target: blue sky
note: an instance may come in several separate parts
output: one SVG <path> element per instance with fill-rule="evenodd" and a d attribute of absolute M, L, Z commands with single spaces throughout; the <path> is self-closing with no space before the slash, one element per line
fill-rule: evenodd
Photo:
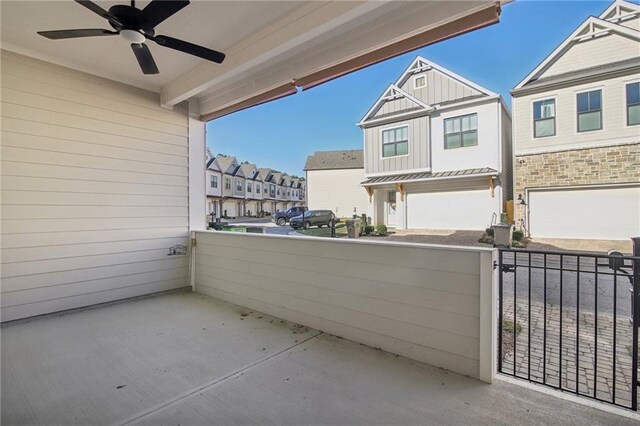
<path fill-rule="evenodd" d="M 444 42 L 405 54 L 289 97 L 232 114 L 207 123 L 207 143 L 214 154 L 221 153 L 236 156 L 239 161 L 248 161 L 262 167 L 269 167 L 302 176 L 305 159 L 316 150 L 362 149 L 362 131 L 356 124 L 390 83 L 394 82 L 416 56 L 421 55 L 503 96 L 510 106 L 509 91 L 590 15 L 598 15 L 611 3 L 606 1 L 519 1 L 506 5 L 503 9 L 500 23 Z"/>

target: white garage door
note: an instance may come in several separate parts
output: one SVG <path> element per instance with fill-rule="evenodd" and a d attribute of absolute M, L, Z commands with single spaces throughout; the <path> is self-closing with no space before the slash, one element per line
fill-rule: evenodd
<path fill-rule="evenodd" d="M 492 197 L 488 188 L 478 190 L 416 193 L 407 193 L 407 228 L 414 229 L 482 230 L 490 225 L 493 213 L 499 214 L 500 200 L 496 197 Z"/>
<path fill-rule="evenodd" d="M 635 187 L 625 187 L 590 189 L 535 191 L 529 192 L 529 208 L 530 232 L 533 237 L 551 238 L 626 240 L 635 236 L 640 236 L 640 186 Z"/>

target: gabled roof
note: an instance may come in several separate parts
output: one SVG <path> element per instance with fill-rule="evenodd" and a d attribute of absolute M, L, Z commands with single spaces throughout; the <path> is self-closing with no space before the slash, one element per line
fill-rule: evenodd
<path fill-rule="evenodd" d="M 433 110 L 433 107 L 423 102 L 401 89 L 396 84 L 391 84 L 387 88 L 357 125 L 362 125 L 367 121 L 375 116 L 385 102 L 397 99 L 405 98 L 411 102 L 416 106 L 415 110 L 421 110 L 427 112 Z"/>
<path fill-rule="evenodd" d="M 364 158 L 363 149 L 358 150 L 323 151 L 317 151 L 307 158 L 304 170 L 320 170 L 343 169 L 359 169 L 364 168 Z"/>
<path fill-rule="evenodd" d="M 211 158 L 208 162 L 205 169 L 213 171 L 220 172 L 220 168 L 218 164 L 215 160 L 215 158 Z"/>
<path fill-rule="evenodd" d="M 236 177 L 245 178 L 245 175 L 241 166 L 242 165 L 238 165 L 232 174 Z"/>
<path fill-rule="evenodd" d="M 612 3 L 604 12 L 599 15 L 600 18 L 614 23 L 621 22 L 631 19 L 636 16 L 640 14 L 640 5 L 626 1 L 622 0 L 617 0 Z"/>
<path fill-rule="evenodd" d="M 417 56 L 397 80 L 387 88 L 357 125 L 363 126 L 367 121 L 372 120 L 376 114 L 385 102 L 391 100 L 405 98 L 412 102 L 416 107 L 401 112 L 405 113 L 418 113 L 423 112 L 427 113 L 438 108 L 436 106 L 429 105 L 406 92 L 400 88 L 413 74 L 433 69 L 448 77 L 481 93 L 481 96 L 498 97 L 496 93 L 481 86 L 421 56 Z M 379 116 L 375 119 L 383 118 Z M 396 113 L 387 115 L 395 115 Z"/>
<path fill-rule="evenodd" d="M 218 155 L 215 159 L 220 169 L 223 173 L 230 174 L 234 174 L 236 170 L 237 166 L 237 161 L 235 157 L 231 156 L 226 156 Z"/>
<path fill-rule="evenodd" d="M 245 163 L 240 166 L 242 170 L 245 177 L 249 179 L 255 179 L 258 173 L 256 166 L 257 165 L 246 163 Z"/>
<path fill-rule="evenodd" d="M 259 168 L 258 171 L 258 173 L 262 181 L 267 182 L 271 181 L 272 176 L 271 169 L 267 168 Z"/>
<path fill-rule="evenodd" d="M 606 34 L 615 33 L 635 40 L 640 41 L 640 31 L 612 22 L 612 20 L 618 21 L 620 17 L 616 15 L 623 6 L 623 16 L 629 15 L 624 10 L 632 10 L 634 15 L 640 13 L 640 6 L 624 1 L 616 1 L 599 17 L 590 16 L 566 39 L 514 88 L 515 90 L 519 89 L 536 80 L 552 65 L 575 44 L 587 40 L 602 36 Z M 609 20 L 601 19 L 606 16 L 610 16 Z"/>
<path fill-rule="evenodd" d="M 461 83 L 489 96 L 497 96 L 496 93 L 472 81 L 467 79 L 456 73 L 446 68 L 441 66 L 434 62 L 428 60 L 421 56 L 417 56 L 408 68 L 403 73 L 395 83 L 397 86 L 401 86 L 410 78 L 412 74 L 430 69 L 434 69 Z"/>

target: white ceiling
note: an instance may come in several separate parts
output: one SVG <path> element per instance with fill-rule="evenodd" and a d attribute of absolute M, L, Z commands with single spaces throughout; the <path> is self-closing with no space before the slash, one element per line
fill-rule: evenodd
<path fill-rule="evenodd" d="M 57 63 L 129 84 L 159 92 L 163 85 L 174 80 L 187 71 L 202 63 L 202 59 L 159 46 L 152 42 L 147 42 L 160 71 L 160 75 L 146 75 L 142 74 L 129 45 L 119 37 L 105 37 L 59 40 L 50 40 L 38 35 L 36 31 L 81 28 L 95 28 L 112 29 L 106 20 L 71 0 L 47 1 L 1 1 L 1 44 L 11 50 L 26 50 L 44 57 L 56 58 Z M 189 5 L 156 27 L 156 33 L 170 36 L 224 52 L 251 34 L 281 18 L 300 6 L 304 2 L 286 1 L 194 1 Z M 130 4 L 125 1 L 97 1 L 94 2 L 106 9 L 117 4 Z M 136 1 L 136 7 L 142 10 L 150 1 Z"/>
<path fill-rule="evenodd" d="M 224 52 L 228 56 L 221 65 L 147 42 L 160 71 L 159 75 L 143 75 L 129 45 L 118 36 L 60 40 L 50 40 L 38 35 L 36 31 L 85 28 L 110 28 L 108 22 L 72 0 L 28 1 L 0 0 L 0 42 L 2 48 L 134 86 L 160 93 L 160 103 L 169 107 L 188 99 L 196 98 L 200 106 L 200 114 L 204 116 L 290 83 L 295 80 L 437 28 L 446 28 L 449 23 L 479 16 L 483 10 L 495 13 L 495 0 L 417 1 L 381 0 L 327 1 L 314 0 L 298 1 L 230 1 L 196 0 L 156 27 L 156 33 L 170 36 Z M 113 5 L 128 3 L 96 0 L 106 10 Z M 136 1 L 136 7 L 143 9 L 150 1 Z M 471 22 L 467 29 L 479 27 Z"/>

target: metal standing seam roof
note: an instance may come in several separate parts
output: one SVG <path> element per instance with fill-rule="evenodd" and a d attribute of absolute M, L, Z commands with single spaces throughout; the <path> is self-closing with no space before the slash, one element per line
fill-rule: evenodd
<path fill-rule="evenodd" d="M 497 174 L 498 170 L 486 167 L 484 168 L 466 169 L 462 170 L 439 172 L 433 173 L 429 172 L 425 172 L 374 177 L 368 179 L 361 183 L 365 186 L 396 182 L 419 181 L 431 179 L 435 178 L 452 177 L 471 176 L 485 174 Z"/>

